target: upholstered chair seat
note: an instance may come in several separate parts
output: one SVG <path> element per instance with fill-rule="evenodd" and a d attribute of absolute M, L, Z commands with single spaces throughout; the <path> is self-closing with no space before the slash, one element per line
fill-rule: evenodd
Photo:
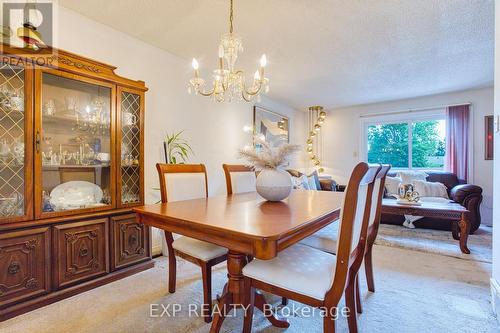
<path fill-rule="evenodd" d="M 243 269 L 243 274 L 248 277 L 279 287 L 286 290 L 308 296 L 320 300 L 324 300 L 326 292 L 331 288 L 333 281 L 336 262 L 336 256 L 301 244 L 297 244 L 279 253 L 278 256 L 270 260 L 261 260 L 255 259 L 248 264 Z"/>
<path fill-rule="evenodd" d="M 204 319 L 207 323 L 211 321 L 211 307 L 212 303 L 211 290 L 211 267 L 226 260 L 227 254 L 227 249 L 204 241 L 184 236 L 176 235 L 169 231 L 165 231 L 165 237 L 168 249 L 169 269 L 169 292 L 174 294 L 176 287 L 176 256 L 180 256 L 184 259 L 201 267 L 202 273 L 204 309 L 210 310 L 204 312 Z M 206 170 L 205 166 L 201 164 L 197 165 L 189 165 L 185 164 L 177 165 L 157 164 L 157 168 L 159 176 L 162 202 L 165 203 L 207 198 L 208 194 L 208 186 Z"/>
<path fill-rule="evenodd" d="M 177 250 L 204 261 L 208 261 L 215 258 L 219 257 L 227 253 L 227 249 L 210 243 L 187 237 L 182 236 L 174 240 L 172 244 L 173 248 Z"/>
<path fill-rule="evenodd" d="M 321 229 L 317 232 L 301 241 L 300 244 L 306 245 L 332 254 L 336 254 L 337 250 L 337 246 L 338 232 L 339 221 L 335 221 L 326 227 Z"/>
<path fill-rule="evenodd" d="M 192 173 L 168 173 L 164 174 L 168 200 L 170 202 L 195 199 L 206 197 L 206 182 L 204 173 L 194 172 Z M 227 249 L 211 243 L 206 242 L 183 236 L 176 235 L 172 244 L 173 248 L 177 250 L 204 261 L 208 261 L 227 253 Z"/>

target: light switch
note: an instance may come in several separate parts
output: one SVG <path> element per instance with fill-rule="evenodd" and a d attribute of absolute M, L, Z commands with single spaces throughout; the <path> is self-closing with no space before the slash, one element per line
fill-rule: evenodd
<path fill-rule="evenodd" d="M 494 120 L 494 132 L 496 133 L 500 132 L 500 117 L 499 115 L 495 115 Z"/>

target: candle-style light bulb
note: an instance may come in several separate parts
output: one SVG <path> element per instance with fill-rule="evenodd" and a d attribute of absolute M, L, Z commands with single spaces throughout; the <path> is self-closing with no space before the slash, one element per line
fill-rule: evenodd
<path fill-rule="evenodd" d="M 265 54 L 264 53 L 260 59 L 260 63 L 261 67 L 265 67 L 267 64 L 267 58 Z"/>
<path fill-rule="evenodd" d="M 198 61 L 194 58 L 192 60 L 192 66 L 194 70 L 198 70 L 199 69 L 199 65 Z"/>
<path fill-rule="evenodd" d="M 260 81 L 261 77 L 259 71 L 256 71 L 254 75 L 254 80 L 256 81 Z"/>

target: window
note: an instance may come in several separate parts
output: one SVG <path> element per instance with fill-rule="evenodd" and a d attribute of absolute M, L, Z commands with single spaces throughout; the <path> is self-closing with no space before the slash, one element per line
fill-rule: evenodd
<path fill-rule="evenodd" d="M 368 163 L 386 163 L 391 164 L 393 168 L 408 169 L 444 169 L 445 146 L 445 138 L 446 124 L 443 112 L 433 116 L 419 117 L 413 117 L 413 119 L 395 119 L 392 117 L 383 121 L 375 121 L 371 120 L 365 123 L 364 130 L 365 156 Z M 406 117 L 410 116 L 406 113 Z"/>

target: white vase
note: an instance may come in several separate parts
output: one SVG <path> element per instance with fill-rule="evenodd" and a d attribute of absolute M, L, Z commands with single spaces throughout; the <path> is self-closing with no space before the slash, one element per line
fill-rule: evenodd
<path fill-rule="evenodd" d="M 290 174 L 284 170 L 274 169 L 263 169 L 259 174 L 256 181 L 256 189 L 259 195 L 260 195 L 267 200 L 272 201 L 280 201 L 288 197 L 292 189 L 292 180 Z"/>

